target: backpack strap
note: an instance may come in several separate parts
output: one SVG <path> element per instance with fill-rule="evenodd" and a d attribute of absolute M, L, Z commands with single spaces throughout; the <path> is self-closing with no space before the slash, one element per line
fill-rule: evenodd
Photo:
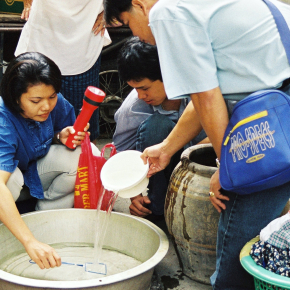
<path fill-rule="evenodd" d="M 284 46 L 288 60 L 288 61 L 290 65 L 290 31 L 288 26 L 283 16 L 279 10 L 271 1 L 267 0 L 262 0 L 266 3 L 272 14 L 276 23 L 278 30 L 280 34 L 281 40 Z"/>

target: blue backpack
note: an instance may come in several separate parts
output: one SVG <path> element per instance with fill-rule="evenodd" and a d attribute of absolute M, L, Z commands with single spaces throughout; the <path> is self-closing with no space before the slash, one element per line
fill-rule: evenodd
<path fill-rule="evenodd" d="M 290 181 L 290 96 L 278 90 L 261 90 L 250 95 L 241 101 L 234 107 L 233 114 L 226 130 L 222 145 L 220 165 L 220 184 L 225 190 L 232 191 L 241 194 L 247 194 L 269 188 L 278 186 Z"/>
<path fill-rule="evenodd" d="M 278 186 L 290 181 L 290 96 L 278 90 L 264 90 L 253 93 L 238 103 L 234 108 L 232 116 L 226 130 L 222 146 L 220 165 L 220 184 L 225 190 L 232 191 L 241 194 L 247 194 Z M 284 17 L 274 4 L 268 0 L 263 0 L 268 6 L 275 20 L 290 65 L 290 32 Z"/>

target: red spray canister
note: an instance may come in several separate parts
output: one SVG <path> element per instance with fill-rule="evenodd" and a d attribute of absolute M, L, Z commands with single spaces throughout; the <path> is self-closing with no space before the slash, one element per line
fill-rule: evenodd
<path fill-rule="evenodd" d="M 74 149 L 72 141 L 74 140 L 74 136 L 77 135 L 78 132 L 83 131 L 90 119 L 95 109 L 99 108 L 98 107 L 103 101 L 106 95 L 103 91 L 98 88 L 92 86 L 88 86 L 84 94 L 83 105 L 81 109 L 81 111 L 76 120 L 74 124 L 75 133 L 70 135 L 67 140 L 65 145 L 69 148 Z"/>

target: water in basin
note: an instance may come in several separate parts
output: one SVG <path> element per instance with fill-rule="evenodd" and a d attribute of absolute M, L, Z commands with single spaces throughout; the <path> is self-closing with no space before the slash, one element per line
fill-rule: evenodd
<path fill-rule="evenodd" d="M 122 272 L 135 267 L 141 264 L 141 262 L 129 256 L 113 250 L 103 249 L 101 265 L 106 265 L 107 271 L 106 275 L 92 273 L 88 272 L 95 269 L 91 267 L 91 264 L 87 264 L 87 272 L 83 266 L 63 264 L 59 267 L 41 270 L 37 265 L 30 262 L 30 259 L 26 252 L 18 253 L 12 257 L 7 258 L 0 262 L 0 269 L 9 273 L 22 277 L 42 280 L 65 281 L 87 280 L 91 279 L 102 278 Z M 85 263 L 94 263 L 94 249 L 93 244 L 79 243 L 61 243 L 52 245 L 62 258 L 62 262 L 85 265 Z M 100 267 L 101 273 L 104 268 Z"/>

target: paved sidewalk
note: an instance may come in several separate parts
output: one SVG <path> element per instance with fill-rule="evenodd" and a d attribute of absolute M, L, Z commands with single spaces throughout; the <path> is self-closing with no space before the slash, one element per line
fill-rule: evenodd
<path fill-rule="evenodd" d="M 175 250 L 170 238 L 170 236 L 167 230 L 165 221 L 163 221 L 155 224 L 158 226 L 166 233 L 169 240 L 169 250 L 167 254 L 163 260 L 155 267 L 155 271 L 153 276 L 152 283 L 150 290 L 165 290 L 169 289 L 180 290 L 209 290 L 213 288 L 209 285 L 202 284 L 192 280 L 183 274 L 179 264 L 178 258 Z M 128 209 L 130 204 L 130 199 L 125 199 L 118 197 L 114 207 L 114 211 L 119 212 L 130 214 Z"/>

